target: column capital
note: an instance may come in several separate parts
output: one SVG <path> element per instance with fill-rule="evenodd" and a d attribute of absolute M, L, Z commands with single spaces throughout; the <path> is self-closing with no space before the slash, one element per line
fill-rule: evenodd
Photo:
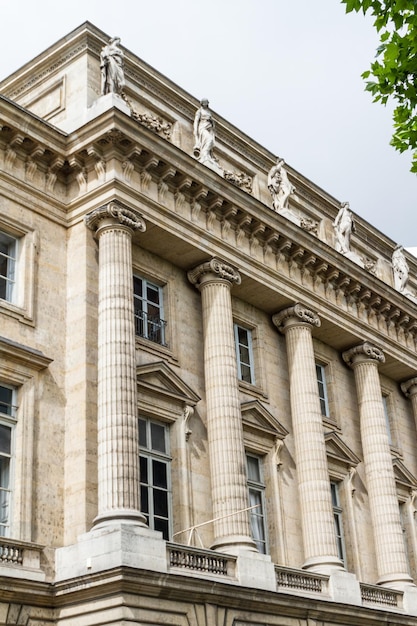
<path fill-rule="evenodd" d="M 312 327 L 321 327 L 321 321 L 317 313 L 300 303 L 297 303 L 292 306 L 285 309 L 273 315 L 272 320 L 274 324 L 281 332 L 285 332 L 290 325 L 299 324 L 308 325 Z"/>
<path fill-rule="evenodd" d="M 210 260 L 189 271 L 187 275 L 190 282 L 198 288 L 202 283 L 205 278 L 210 278 L 217 280 L 221 279 L 230 283 L 239 285 L 241 282 L 241 277 L 238 271 L 232 266 L 226 262 L 218 258 L 215 257 Z"/>
<path fill-rule="evenodd" d="M 373 361 L 377 363 L 385 363 L 385 357 L 383 351 L 374 345 L 366 341 L 346 351 L 342 355 L 343 359 L 348 366 L 352 367 L 358 363 L 366 361 Z"/>
<path fill-rule="evenodd" d="M 133 231 L 137 231 L 144 232 L 146 229 L 146 225 L 142 216 L 138 211 L 127 206 L 117 200 L 114 200 L 88 213 L 84 218 L 86 226 L 95 232 L 97 232 L 104 221 L 113 220 Z"/>
<path fill-rule="evenodd" d="M 414 377 L 410 379 L 401 383 L 401 389 L 407 398 L 411 397 L 417 394 L 417 377 Z"/>

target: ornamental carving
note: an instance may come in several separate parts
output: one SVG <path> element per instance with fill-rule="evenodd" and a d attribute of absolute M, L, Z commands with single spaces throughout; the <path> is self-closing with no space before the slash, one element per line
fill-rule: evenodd
<path fill-rule="evenodd" d="M 310 218 L 305 217 L 301 217 L 300 220 L 300 227 L 307 231 L 308 232 L 310 232 L 315 235 L 318 236 L 318 229 L 319 223 Z"/>
<path fill-rule="evenodd" d="M 300 303 L 296 303 L 295 305 L 277 313 L 272 318 L 274 325 L 282 332 L 285 328 L 286 322 L 291 319 L 316 327 L 321 327 L 321 321 L 317 313 Z"/>
<path fill-rule="evenodd" d="M 239 285 L 241 282 L 241 278 L 239 272 L 234 267 L 219 259 L 214 258 L 209 261 L 198 266 L 188 272 L 188 278 L 191 283 L 197 286 L 200 284 L 203 277 L 208 274 L 213 274 L 218 277 L 231 283 Z"/>
<path fill-rule="evenodd" d="M 223 170 L 223 175 L 224 179 L 228 181 L 247 192 L 250 193 L 252 192 L 252 178 L 244 173 L 233 172 L 228 170 Z"/>
<path fill-rule="evenodd" d="M 365 359 L 374 360 L 380 363 L 385 363 L 385 357 L 383 351 L 374 345 L 368 342 L 363 342 L 363 343 L 350 349 L 343 353 L 343 360 L 350 366 L 354 366 L 357 357 L 362 357 L 362 361 L 365 357 Z"/>
<path fill-rule="evenodd" d="M 417 377 L 408 380 L 402 383 L 401 384 L 401 389 L 403 393 L 404 393 L 406 397 L 410 397 L 417 394 Z"/>
<path fill-rule="evenodd" d="M 85 224 L 93 231 L 97 230 L 102 220 L 112 218 L 118 221 L 120 224 L 129 228 L 133 231 L 145 232 L 146 226 L 142 216 L 139 212 L 126 206 L 118 201 L 113 201 L 89 213 L 85 217 Z"/>

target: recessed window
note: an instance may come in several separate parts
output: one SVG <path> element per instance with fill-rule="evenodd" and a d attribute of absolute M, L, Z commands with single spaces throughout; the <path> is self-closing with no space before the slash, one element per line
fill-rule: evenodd
<path fill-rule="evenodd" d="M 340 503 L 339 484 L 336 482 L 330 482 L 333 511 L 335 532 L 338 556 L 342 563 L 346 564 L 345 546 L 343 529 L 342 510 Z"/>
<path fill-rule="evenodd" d="M 149 419 L 139 418 L 140 473 L 141 512 L 145 514 L 150 528 L 162 532 L 164 539 L 168 540 L 171 535 L 171 460 L 169 456 L 169 430 L 167 425 Z"/>
<path fill-rule="evenodd" d="M 14 432 L 15 427 L 14 422 L 15 411 L 14 402 L 14 389 L 6 386 L 0 385 L 0 536 L 10 536 L 11 512 L 13 489 L 12 474 L 13 476 Z"/>
<path fill-rule="evenodd" d="M 388 403 L 388 399 L 386 395 L 382 395 L 382 401 L 384 412 L 385 421 L 387 436 L 388 434 L 389 445 L 392 446 L 394 445 L 390 420 L 389 410 Z"/>
<path fill-rule="evenodd" d="M 4 232 L 0 231 L 0 298 L 13 303 L 16 295 L 16 275 L 17 253 L 17 240 Z"/>
<path fill-rule="evenodd" d="M 252 331 L 237 324 L 235 324 L 234 327 L 236 352 L 238 372 L 238 379 L 251 384 L 255 384 L 255 380 L 253 360 L 252 337 Z"/>
<path fill-rule="evenodd" d="M 256 507 L 250 510 L 250 520 L 252 537 L 260 553 L 267 554 L 266 528 L 265 521 L 265 509 L 264 498 L 265 486 L 262 475 L 261 458 L 248 454 L 246 455 L 247 467 L 247 481 L 249 497 L 249 507 Z"/>
<path fill-rule="evenodd" d="M 327 389 L 326 375 L 325 366 L 320 364 L 316 363 L 316 371 L 319 397 L 322 416 L 329 417 L 329 407 Z"/>
<path fill-rule="evenodd" d="M 165 329 L 166 323 L 163 318 L 163 300 L 161 287 L 141 277 L 133 276 L 134 294 L 134 306 L 135 328 L 136 335 L 165 346 L 166 345 L 165 336 Z"/>

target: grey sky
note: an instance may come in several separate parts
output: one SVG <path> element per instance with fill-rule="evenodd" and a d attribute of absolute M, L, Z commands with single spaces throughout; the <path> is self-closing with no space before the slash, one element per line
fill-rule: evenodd
<path fill-rule="evenodd" d="M 196 97 L 208 97 L 212 109 L 277 155 L 282 156 L 290 165 L 341 201 L 348 200 L 352 210 L 371 223 L 397 243 L 409 246 L 417 245 L 416 213 L 417 176 L 410 173 L 410 154 L 399 155 L 388 145 L 392 133 L 391 110 L 371 101 L 360 76 L 373 59 L 378 41 L 371 19 L 355 14 L 346 15 L 339 0 L 172 0 L 121 0 L 111 3 L 104 0 L 73 0 L 65 5 L 54 0 L 2 0 L 2 54 L 0 78 L 4 78 L 87 19 L 110 35 L 120 35 L 122 44 Z"/>

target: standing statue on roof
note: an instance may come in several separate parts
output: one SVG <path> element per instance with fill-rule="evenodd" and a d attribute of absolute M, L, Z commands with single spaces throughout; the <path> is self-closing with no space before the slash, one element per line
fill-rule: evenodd
<path fill-rule="evenodd" d="M 195 116 L 193 129 L 194 135 L 194 146 L 193 153 L 200 163 L 216 163 L 216 159 L 213 155 L 213 150 L 215 142 L 215 123 L 211 112 L 209 108 L 209 101 L 206 99 L 202 99 L 200 108 L 197 111 Z"/>
<path fill-rule="evenodd" d="M 101 94 L 105 95 L 109 93 L 113 93 L 121 95 L 125 87 L 124 70 L 124 52 L 119 48 L 120 41 L 120 37 L 114 37 L 110 39 L 108 44 L 102 48 L 100 56 L 101 78 Z"/>
<path fill-rule="evenodd" d="M 342 202 L 339 211 L 333 224 L 335 235 L 335 250 L 345 255 L 349 254 L 351 252 L 350 245 L 351 234 L 355 231 L 353 216 L 350 210 L 348 202 Z"/>
<path fill-rule="evenodd" d="M 286 169 L 284 167 L 285 162 L 284 159 L 278 157 L 276 165 L 273 166 L 269 172 L 267 181 L 268 187 L 272 197 L 272 202 L 274 210 L 278 212 L 288 208 L 289 196 L 295 192 L 295 188 L 289 181 Z"/>
<path fill-rule="evenodd" d="M 394 286 L 399 292 L 404 293 L 408 281 L 409 275 L 409 267 L 403 252 L 403 248 L 401 245 L 397 245 L 393 252 L 392 257 L 392 266 L 394 282 Z"/>

